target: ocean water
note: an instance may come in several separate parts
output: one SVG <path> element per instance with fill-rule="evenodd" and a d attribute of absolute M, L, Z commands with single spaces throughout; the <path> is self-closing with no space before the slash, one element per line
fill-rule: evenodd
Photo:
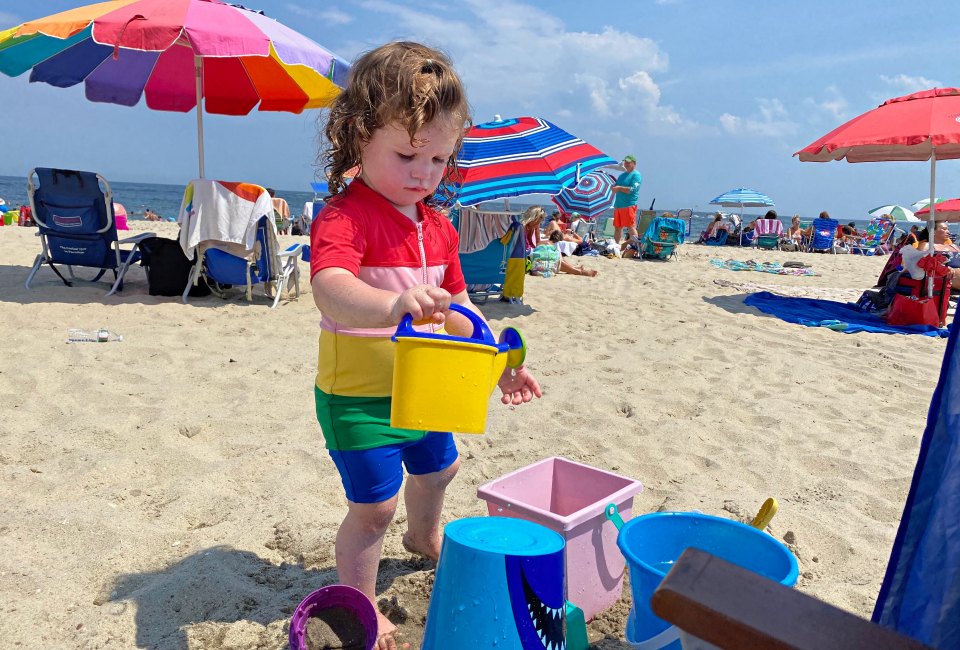
<path fill-rule="evenodd" d="M 141 220 L 146 209 L 150 209 L 165 218 L 176 219 L 182 199 L 184 186 L 148 183 L 138 183 L 109 180 L 116 202 L 123 204 L 130 219 Z M 9 206 L 27 205 L 26 178 L 22 177 L 0 176 L 0 196 Z M 287 200 L 293 216 L 301 213 L 305 202 L 313 200 L 313 191 L 296 191 L 276 189 L 276 195 Z M 694 211 L 690 236 L 695 240 L 708 225 L 715 211 Z M 556 207 L 548 201 L 535 203 L 525 202 L 521 198 L 510 200 L 510 209 L 523 210 L 531 205 L 540 205 L 550 214 Z M 742 217 L 745 224 L 766 213 L 764 209 L 747 209 Z M 867 218 L 839 218 L 840 223 L 856 222 L 860 229 L 870 222 Z M 481 206 L 491 210 L 503 210 L 503 202 L 495 202 Z M 781 214 L 780 218 L 785 227 L 789 226 L 790 214 Z M 806 222 L 817 215 L 802 215 Z M 303 185 L 308 188 L 310 179 L 304 179 Z M 724 212 L 733 212 L 738 210 L 725 208 Z M 668 209 L 675 214 L 679 208 Z M 660 216 L 665 210 L 657 210 Z"/>
<path fill-rule="evenodd" d="M 175 220 L 179 210 L 185 185 L 172 185 L 115 181 L 107 179 L 113 192 L 113 200 L 121 204 L 127 209 L 128 219 L 142 220 L 145 210 L 149 208 L 166 219 L 171 218 Z M 0 196 L 9 206 L 27 205 L 26 177 L 0 176 Z M 293 191 L 276 189 L 276 195 L 287 200 L 292 215 L 299 215 L 302 211 L 305 202 L 313 200 L 313 191 Z M 309 178 L 303 184 L 309 188 Z"/>

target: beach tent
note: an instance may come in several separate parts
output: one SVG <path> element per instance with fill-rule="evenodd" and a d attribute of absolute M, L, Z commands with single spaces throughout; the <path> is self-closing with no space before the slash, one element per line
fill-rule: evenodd
<path fill-rule="evenodd" d="M 350 65 L 313 41 L 257 11 L 216 0 L 124 0 L 86 5 L 0 31 L 0 72 L 14 78 L 30 70 L 30 80 L 64 88 L 83 83 L 88 100 L 134 107 L 144 95 L 149 109 L 184 112 L 197 108 L 199 175 L 204 178 L 203 112 L 230 115 L 246 115 L 253 109 L 299 113 L 306 109 L 328 107 L 345 85 Z"/>
<path fill-rule="evenodd" d="M 960 536 L 956 535 L 960 527 L 960 383 L 960 325 L 956 318 L 951 328 L 938 384 L 934 392 L 911 486 L 886 572 L 873 615 L 874 621 L 942 650 L 960 650 Z"/>

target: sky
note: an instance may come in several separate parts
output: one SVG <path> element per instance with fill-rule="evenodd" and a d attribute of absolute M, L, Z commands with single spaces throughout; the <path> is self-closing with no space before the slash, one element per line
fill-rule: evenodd
<path fill-rule="evenodd" d="M 792 154 L 846 121 L 891 98 L 928 88 L 960 86 L 960 43 L 955 28 L 960 11 L 954 1 L 840 0 L 784 3 L 725 0 L 629 0 L 620 2 L 477 0 L 344 0 L 337 2 L 245 0 L 245 4 L 301 32 L 347 60 L 390 40 L 415 40 L 443 49 L 452 59 L 466 86 L 475 123 L 524 115 L 544 117 L 617 159 L 635 153 L 643 178 L 640 207 L 709 209 L 709 199 L 735 187 L 749 187 L 773 197 L 779 214 L 811 217 L 823 209 L 840 218 L 866 218 L 868 210 L 884 204 L 908 205 L 929 195 L 929 163 L 801 163 Z M 142 100 L 135 108 L 87 102 L 82 86 L 63 89 L 28 81 L 29 73 L 13 79 L 0 74 L 0 174 L 21 176 L 36 165 L 95 170 L 111 180 L 183 184 L 197 176 L 196 114 L 150 111 Z M 321 110 L 297 114 L 255 111 L 244 117 L 203 115 L 207 177 L 254 182 L 287 190 L 307 190 L 315 175 Z M 0 29 L 78 6 L 66 0 L 31 2 L 0 0 Z M 937 196 L 960 197 L 960 161 L 945 161 L 937 166 Z"/>

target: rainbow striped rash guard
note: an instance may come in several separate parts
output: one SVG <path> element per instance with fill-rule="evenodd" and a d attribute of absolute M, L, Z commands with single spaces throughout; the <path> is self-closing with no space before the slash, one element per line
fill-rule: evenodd
<path fill-rule="evenodd" d="M 398 293 L 420 284 L 439 286 L 454 295 L 466 289 L 458 255 L 458 235 L 450 221 L 428 206 L 418 202 L 419 221 L 415 223 L 395 209 L 386 199 L 357 179 L 331 200 L 316 218 L 311 230 L 311 278 L 322 269 L 336 267 L 345 269 L 369 285 Z M 394 350 L 390 338 L 396 329 L 348 327 L 322 313 L 315 393 L 317 415 L 328 449 L 357 450 L 421 439 L 426 432 L 394 429 L 389 426 Z"/>

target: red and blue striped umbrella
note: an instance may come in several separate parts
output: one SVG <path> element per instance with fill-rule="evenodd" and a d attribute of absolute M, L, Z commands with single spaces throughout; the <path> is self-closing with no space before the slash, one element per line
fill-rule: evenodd
<path fill-rule="evenodd" d="M 464 205 L 474 205 L 487 201 L 539 193 L 555 195 L 565 188 L 577 182 L 581 175 L 604 166 L 615 165 L 616 161 L 594 147 L 544 119 L 532 117 L 520 117 L 511 119 L 500 119 L 474 126 L 468 133 L 458 156 L 459 178 L 454 179 L 457 186 L 457 200 Z"/>
<path fill-rule="evenodd" d="M 612 189 L 615 180 L 608 174 L 602 171 L 594 171 L 582 177 L 580 181 L 573 187 L 564 189 L 554 197 L 553 201 L 561 211 L 568 213 L 577 212 L 586 217 L 592 218 L 611 208 L 614 200 Z"/>

